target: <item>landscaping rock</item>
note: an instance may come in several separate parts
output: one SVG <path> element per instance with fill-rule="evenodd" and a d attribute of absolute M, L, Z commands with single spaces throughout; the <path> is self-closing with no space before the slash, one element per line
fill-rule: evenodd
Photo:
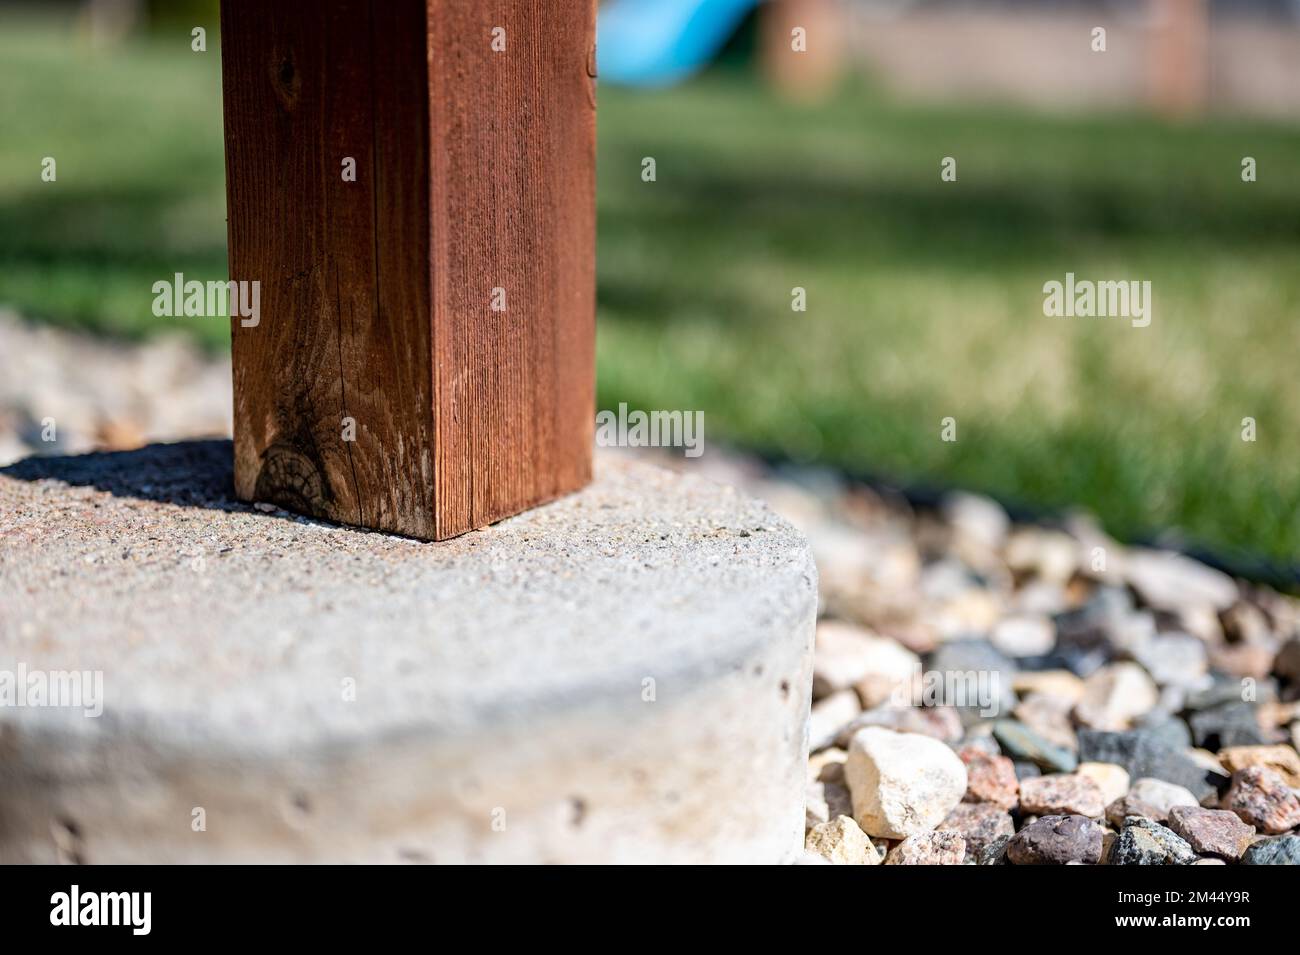
<path fill-rule="evenodd" d="M 1117 830 L 1122 829 L 1126 819 L 1132 816 L 1147 818 L 1153 821 L 1161 821 L 1167 817 L 1158 809 L 1129 795 L 1125 795 L 1109 804 L 1106 809 L 1105 818 L 1108 824 Z"/>
<path fill-rule="evenodd" d="M 1175 612 L 1187 606 L 1204 603 L 1221 612 L 1230 608 L 1238 599 L 1238 588 L 1232 578 L 1199 562 L 1173 552 L 1133 549 L 1126 556 L 1125 569 L 1127 580 L 1145 604 L 1157 609 Z"/>
<path fill-rule="evenodd" d="M 1228 772 L 1233 773 L 1251 766 L 1263 765 L 1277 772 L 1288 786 L 1300 789 L 1300 754 L 1289 745 L 1260 745 L 1250 746 L 1228 747 L 1217 754 L 1221 763 Z"/>
<path fill-rule="evenodd" d="M 1157 735 L 1144 730 L 1121 732 L 1110 732 L 1082 729 L 1078 732 L 1080 761 L 1107 762 L 1123 766 L 1134 779 L 1147 777 L 1165 780 L 1184 787 L 1201 801 L 1215 796 L 1228 782 L 1227 774 L 1211 772 L 1200 765 L 1183 751 L 1171 746 Z"/>
<path fill-rule="evenodd" d="M 996 838 L 983 849 L 976 858 L 976 865 L 1004 865 L 1009 864 L 1007 857 L 1007 849 L 1013 836 L 1007 835 Z"/>
<path fill-rule="evenodd" d="M 939 826 L 939 830 L 954 830 L 964 838 L 967 859 L 976 859 L 991 845 L 1001 838 L 1014 835 L 1015 829 L 1013 819 L 1009 813 L 990 803 L 968 803 L 964 802 L 955 807 Z"/>
<path fill-rule="evenodd" d="M 1300 825 L 1300 798 L 1289 788 L 1281 775 L 1266 766 L 1250 766 L 1233 774 L 1230 787 L 1223 798 L 1222 807 L 1235 813 L 1246 823 L 1267 834 L 1282 833 Z"/>
<path fill-rule="evenodd" d="M 847 786 L 840 782 L 828 782 L 819 781 L 808 784 L 805 800 L 805 829 L 834 820 L 838 815 L 852 815 L 852 806 L 851 797 Z"/>
<path fill-rule="evenodd" d="M 863 712 L 841 728 L 836 738 L 836 745 L 846 748 L 855 734 L 865 727 L 880 727 L 908 733 L 916 733 L 951 743 L 960 739 L 964 732 L 961 720 L 954 707 L 899 706 L 892 704 L 884 704 Z"/>
<path fill-rule="evenodd" d="M 863 707 L 869 708 L 889 700 L 896 689 L 906 690 L 920 668 L 920 658 L 895 641 L 849 623 L 823 620 L 818 624 L 814 662 L 813 696 L 818 699 L 836 692 L 852 688 L 857 690 Z"/>
<path fill-rule="evenodd" d="M 1248 865 L 1300 865 L 1300 836 L 1289 835 L 1276 838 L 1257 841 L 1246 850 L 1242 858 L 1242 863 Z"/>
<path fill-rule="evenodd" d="M 1076 732 L 1071 718 L 1072 706 L 1069 701 L 1056 697 L 1048 697 L 1040 695 L 1030 695 L 1016 705 L 1013 714 L 1017 720 L 1053 745 L 1072 751 L 1077 747 Z"/>
<path fill-rule="evenodd" d="M 950 830 L 940 830 L 920 833 L 907 837 L 890 851 L 885 861 L 885 865 L 961 865 L 966 853 L 966 844 L 960 833 Z"/>
<path fill-rule="evenodd" d="M 1135 658 L 1159 686 L 1174 686 L 1191 689 L 1203 686 L 1208 682 L 1208 661 L 1206 647 L 1203 641 L 1187 633 L 1162 633 L 1140 643 L 1132 652 Z"/>
<path fill-rule="evenodd" d="M 1157 812 L 1158 816 L 1150 816 L 1146 813 L 1141 813 L 1162 823 L 1169 818 L 1170 809 L 1177 806 L 1200 806 L 1198 799 L 1186 788 L 1163 780 L 1152 778 L 1141 778 L 1133 783 L 1127 797 L 1152 808 Z"/>
<path fill-rule="evenodd" d="M 972 674 L 980 679 L 966 685 L 979 686 L 986 683 L 991 696 L 986 700 L 943 697 L 935 701 L 969 710 L 981 710 L 986 717 L 1008 712 L 1015 706 L 1016 697 L 1010 683 L 1016 670 L 1015 662 L 998 651 L 987 640 L 963 639 L 943 643 L 928 659 L 926 665 L 928 671 L 941 674 Z M 958 686 L 962 686 L 964 681 L 956 681 Z"/>
<path fill-rule="evenodd" d="M 1013 762 L 1005 756 L 993 755 L 971 747 L 959 750 L 959 756 L 967 769 L 967 790 L 963 800 L 973 803 L 988 803 L 1005 810 L 1013 809 L 1017 803 L 1019 787 Z"/>
<path fill-rule="evenodd" d="M 845 777 L 852 795 L 855 819 L 867 834 L 899 840 L 935 828 L 961 800 L 967 788 L 966 770 L 962 762 L 949 747 L 930 737 L 870 727 L 857 731 L 852 740 L 845 769 Z"/>
<path fill-rule="evenodd" d="M 1258 706 L 1252 703 L 1236 702 L 1193 713 L 1189 720 L 1195 744 L 1209 750 L 1266 744 L 1269 740 L 1260 727 L 1258 716 Z"/>
<path fill-rule="evenodd" d="M 810 755 L 808 765 L 810 781 L 815 781 L 843 783 L 843 766 L 848 754 L 845 751 L 836 747 L 831 747 Z"/>
<path fill-rule="evenodd" d="M 1283 644 L 1277 653 L 1272 669 L 1274 673 L 1294 684 L 1300 684 L 1300 636 L 1293 636 Z"/>
<path fill-rule="evenodd" d="M 1077 766 L 1078 760 L 1073 752 L 1063 747 L 1052 743 L 1020 722 L 1004 719 L 995 722 L 993 732 L 1004 752 L 1015 759 L 1029 761 L 1050 772 L 1070 772 Z"/>
<path fill-rule="evenodd" d="M 1192 737 L 1190 729 L 1182 719 L 1157 711 L 1140 719 L 1135 727 L 1154 739 L 1159 740 L 1178 751 L 1192 747 Z"/>
<path fill-rule="evenodd" d="M 1186 841 L 1167 828 L 1146 818 L 1130 817 L 1110 850 L 1108 860 L 1111 865 L 1178 865 L 1191 864 L 1196 861 L 1196 854 Z"/>
<path fill-rule="evenodd" d="M 817 854 L 834 864 L 845 865 L 875 865 L 880 863 L 880 857 L 874 845 L 851 817 L 840 815 L 832 820 L 814 826 L 807 834 L 805 840 L 806 850 Z"/>
<path fill-rule="evenodd" d="M 1010 529 L 1010 521 L 1004 509 L 995 501 L 986 497 L 965 492 L 954 492 L 945 497 L 941 506 L 942 514 L 961 542 L 967 542 L 982 551 L 995 551 L 1001 547 Z"/>
<path fill-rule="evenodd" d="M 1062 865 L 1072 862 L 1095 864 L 1101 859 L 1103 829 L 1090 819 L 1078 815 L 1068 816 L 1052 815 L 1040 818 L 1024 827 L 1009 840 L 1006 849 L 1007 860 L 1016 865 Z"/>
<path fill-rule="evenodd" d="M 1060 670 L 1026 671 L 1022 670 L 1014 675 L 1012 682 L 1013 689 L 1023 699 L 1032 695 L 1038 695 L 1061 699 L 1074 704 L 1084 693 L 1084 683 L 1082 679 L 1069 670 Z"/>
<path fill-rule="evenodd" d="M 1235 861 L 1239 859 L 1254 840 L 1255 828 L 1245 823 L 1233 812 L 1180 805 L 1171 808 L 1169 816 L 1169 828 L 1185 840 L 1196 853 L 1203 855 L 1212 855 Z"/>
<path fill-rule="evenodd" d="M 990 640 L 995 649 L 1009 657 L 1015 658 L 1036 656 L 1048 653 L 1054 648 L 1056 637 L 1055 626 L 1044 616 L 1022 614 L 1003 618 L 993 629 Z"/>
<path fill-rule="evenodd" d="M 814 752 L 833 745 L 836 741 L 842 728 L 858 716 L 861 710 L 856 692 L 851 689 L 836 691 L 812 704 L 809 722 L 809 749 Z"/>
<path fill-rule="evenodd" d="M 1022 781 L 1020 787 L 1020 806 L 1022 812 L 1037 815 L 1077 815 L 1098 819 L 1104 814 L 1105 804 L 1101 791 L 1092 779 L 1078 774 L 1062 775 L 1050 775 Z"/>
<path fill-rule="evenodd" d="M 1088 762 L 1080 764 L 1076 770 L 1077 774 L 1091 779 L 1101 792 L 1103 800 L 1109 805 L 1129 792 L 1130 778 L 1126 770 L 1121 766 L 1109 763 Z"/>
<path fill-rule="evenodd" d="M 1074 709 L 1075 718 L 1083 725 L 1094 729 L 1118 731 L 1128 729 L 1136 718 L 1145 714 L 1155 707 L 1159 698 L 1157 687 L 1150 677 L 1139 665 L 1129 662 L 1121 662 L 1104 667 L 1085 680 L 1084 692 Z"/>

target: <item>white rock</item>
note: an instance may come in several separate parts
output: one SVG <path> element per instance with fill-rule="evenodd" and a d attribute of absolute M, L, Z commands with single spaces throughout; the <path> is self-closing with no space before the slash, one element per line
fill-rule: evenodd
<path fill-rule="evenodd" d="M 1063 584 L 1069 581 L 1078 566 L 1078 546 L 1076 541 L 1066 533 L 1035 527 L 1024 527 L 1016 530 L 1006 542 L 1004 558 L 1011 569 L 1019 574 L 1032 574 L 1042 580 Z"/>
<path fill-rule="evenodd" d="M 945 496 L 941 506 L 942 512 L 958 537 L 983 549 L 996 550 L 1001 546 L 1008 533 L 1010 522 L 1005 510 L 996 502 L 988 498 L 964 492 L 957 492 Z"/>
<path fill-rule="evenodd" d="M 1155 707 L 1159 699 L 1158 688 L 1142 667 L 1135 663 L 1126 661 L 1102 667 L 1084 681 L 1084 691 L 1074 710 L 1076 719 L 1085 726 L 1098 730 L 1121 731 L 1130 728 L 1133 719 L 1146 713 Z"/>
<path fill-rule="evenodd" d="M 1154 608 L 1176 612 L 1187 605 L 1207 603 L 1222 613 L 1237 601 L 1239 595 L 1237 586 L 1231 577 L 1190 558 L 1171 552 L 1137 549 L 1129 552 L 1126 561 L 1126 577 L 1143 601 Z"/>
<path fill-rule="evenodd" d="M 1023 698 L 1033 695 L 1040 695 L 1068 700 L 1072 703 L 1076 702 L 1082 697 L 1084 690 L 1084 683 L 1078 676 L 1067 670 L 1048 670 L 1044 671 L 1026 671 L 1015 674 L 1012 679 L 1013 690 Z"/>
<path fill-rule="evenodd" d="M 851 791 L 855 819 L 864 831 L 873 836 L 895 839 L 934 829 L 961 800 L 966 790 L 967 776 L 965 767 L 950 747 L 932 737 L 869 727 L 857 732 L 851 740 L 844 775 Z"/>
<path fill-rule="evenodd" d="M 1199 806 L 1199 801 L 1188 789 L 1156 778 L 1141 778 L 1134 782 L 1129 792 L 1131 797 L 1159 811 L 1161 820 L 1167 818 L 1170 810 L 1176 806 Z"/>
<path fill-rule="evenodd" d="M 1154 635 L 1133 650 L 1137 662 L 1141 663 L 1159 686 L 1171 685 L 1186 688 L 1196 689 L 1210 683 L 1207 674 L 1208 662 L 1205 644 L 1195 636 L 1185 633 L 1170 632 Z"/>
<path fill-rule="evenodd" d="M 1130 775 L 1123 767 L 1112 763 L 1086 762 L 1078 765 L 1075 771 L 1077 775 L 1088 777 L 1096 784 L 1103 794 L 1104 801 L 1108 805 L 1128 793 L 1130 786 Z"/>
<path fill-rule="evenodd" d="M 822 621 L 818 624 L 814 662 L 813 695 L 818 698 L 852 687 L 856 687 L 864 706 L 871 707 L 889 699 L 895 688 L 908 686 L 919 674 L 920 658 L 893 639 L 876 635 L 869 630 L 839 621 Z"/>
<path fill-rule="evenodd" d="M 1008 656 L 1017 658 L 1043 655 L 1048 653 L 1054 648 L 1056 640 L 1055 628 L 1051 621 L 1042 616 L 1024 615 L 1007 616 L 996 624 L 990 636 L 990 640 L 997 649 Z"/>
<path fill-rule="evenodd" d="M 856 692 L 849 688 L 832 694 L 812 704 L 809 722 L 809 748 L 814 752 L 831 745 L 835 740 L 840 728 L 855 718 L 861 710 Z"/>
<path fill-rule="evenodd" d="M 805 850 L 819 854 L 832 864 L 849 865 L 875 865 L 880 863 L 880 857 L 873 843 L 852 818 L 842 814 L 834 819 L 815 826 L 806 833 Z"/>

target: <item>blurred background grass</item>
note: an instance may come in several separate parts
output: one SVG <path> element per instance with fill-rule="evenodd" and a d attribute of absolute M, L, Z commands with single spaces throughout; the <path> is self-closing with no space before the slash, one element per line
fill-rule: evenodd
<path fill-rule="evenodd" d="M 1036 507 L 1084 506 L 1126 539 L 1171 526 L 1206 544 L 1290 560 L 1300 551 L 1300 388 L 1295 331 L 1300 309 L 1300 133 L 1294 125 L 1221 119 L 1167 124 L 1140 113 L 1054 115 L 989 106 L 900 104 L 855 82 L 816 106 L 783 103 L 742 72 L 724 68 L 667 91 L 599 90 L 598 405 L 705 410 L 707 437 L 899 481 L 963 486 Z M 0 33 L 0 302 L 28 318 L 129 338 L 180 327 L 214 349 L 229 348 L 224 321 L 154 318 L 151 285 L 177 271 L 202 280 L 226 278 L 219 42 L 213 27 L 206 55 L 191 52 L 187 24 L 99 52 L 71 39 L 65 23 L 8 9 Z M 1152 280 L 1155 319 L 1143 330 L 1120 320 L 1045 318 L 1041 285 L 1069 271 L 1083 278 Z M 1247 185 L 1239 178 L 1242 155 L 1257 157 L 1260 181 Z M 58 187 L 39 181 L 43 156 L 58 158 Z M 939 183 L 943 156 L 958 156 L 958 183 Z M 945 416 L 957 419 L 958 441 L 939 440 Z M 1257 443 L 1239 438 L 1246 415 L 1258 421 Z M 807 288 L 807 312 L 790 309 L 794 286 Z M 657 161 L 657 182 L 640 179 L 645 156 Z"/>

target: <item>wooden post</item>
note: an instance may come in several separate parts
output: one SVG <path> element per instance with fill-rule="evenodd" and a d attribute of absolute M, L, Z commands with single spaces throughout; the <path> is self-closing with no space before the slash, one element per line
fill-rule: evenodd
<path fill-rule="evenodd" d="M 1150 77 L 1152 104 L 1160 113 L 1174 117 L 1204 112 L 1209 90 L 1209 15 L 1208 0 L 1152 0 L 1152 43 Z"/>
<path fill-rule="evenodd" d="M 449 538 L 579 488 L 590 480 L 594 421 L 594 0 L 222 0 L 221 19 L 231 282 L 260 282 L 260 314 L 233 316 L 235 488 L 240 499 L 265 501 L 326 519 L 429 539 Z"/>

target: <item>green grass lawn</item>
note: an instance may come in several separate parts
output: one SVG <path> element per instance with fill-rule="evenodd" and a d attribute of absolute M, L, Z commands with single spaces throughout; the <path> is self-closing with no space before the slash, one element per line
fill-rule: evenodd
<path fill-rule="evenodd" d="M 783 105 L 739 76 L 714 76 L 665 93 L 600 90 L 599 221 L 599 404 L 704 410 L 707 440 L 738 442 L 901 480 L 968 486 L 1030 505 L 1090 507 L 1123 537 L 1175 525 L 1202 542 L 1291 559 L 1300 552 L 1300 388 L 1296 326 L 1300 313 L 1300 129 L 1242 122 L 1165 125 L 1140 116 L 1053 118 L 990 108 L 906 108 L 857 91 L 813 109 Z M 226 277 L 218 52 L 190 53 L 187 31 L 111 54 L 94 54 L 46 28 L 10 24 L 0 31 L 0 301 L 32 317 L 124 335 L 182 326 L 213 347 L 227 347 L 228 329 L 221 320 L 155 319 L 151 283 L 179 271 L 196 278 Z M 1124 320 L 1045 318 L 1041 286 L 1070 272 L 1090 279 L 1150 279 L 1155 311 L 1151 327 L 1135 330 Z M 40 158 L 57 157 L 58 184 L 40 183 Z M 1243 155 L 1258 159 L 1259 182 L 1239 180 Z M 943 156 L 958 158 L 958 182 L 939 181 Z M 956 418 L 958 441 L 940 441 L 941 419 Z M 1258 442 L 1239 439 L 1247 415 L 1258 420 Z M 640 180 L 644 156 L 656 157 L 657 182 Z M 790 309 L 794 286 L 807 288 L 807 312 Z"/>

